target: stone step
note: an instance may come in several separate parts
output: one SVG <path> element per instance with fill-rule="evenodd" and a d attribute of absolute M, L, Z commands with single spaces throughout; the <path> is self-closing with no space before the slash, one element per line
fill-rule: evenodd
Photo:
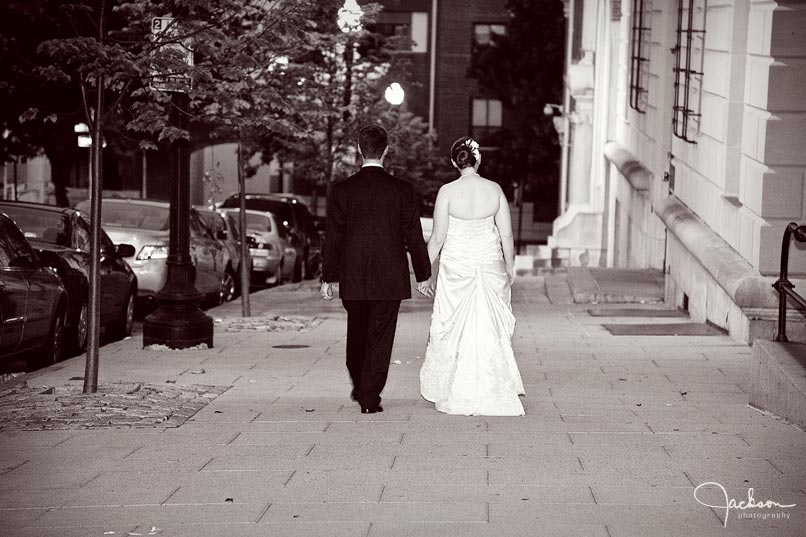
<path fill-rule="evenodd" d="M 641 303 L 662 302 L 664 298 L 664 276 L 660 271 L 645 269 L 604 268 L 593 267 L 569 267 L 567 271 L 569 284 L 575 303 Z"/>

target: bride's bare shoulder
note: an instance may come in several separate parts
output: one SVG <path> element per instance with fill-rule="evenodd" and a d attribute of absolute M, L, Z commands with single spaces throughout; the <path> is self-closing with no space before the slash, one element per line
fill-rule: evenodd
<path fill-rule="evenodd" d="M 494 190 L 497 192 L 502 192 L 502 190 L 499 184 L 495 181 L 488 179 L 484 177 L 480 176 L 481 180 L 482 179 L 485 186 Z"/>

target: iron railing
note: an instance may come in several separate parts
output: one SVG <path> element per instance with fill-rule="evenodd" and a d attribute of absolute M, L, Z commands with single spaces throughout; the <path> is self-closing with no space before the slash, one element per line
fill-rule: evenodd
<path fill-rule="evenodd" d="M 787 299 L 790 298 L 802 308 L 806 310 L 806 299 L 794 291 L 794 286 L 788 279 L 789 246 L 792 238 L 800 242 L 806 242 L 806 225 L 802 225 L 792 222 L 787 227 L 784 232 L 781 253 L 780 273 L 779 278 L 773 285 L 779 295 L 779 309 L 777 333 L 775 337 L 775 341 L 784 342 L 788 341 L 786 333 Z"/>

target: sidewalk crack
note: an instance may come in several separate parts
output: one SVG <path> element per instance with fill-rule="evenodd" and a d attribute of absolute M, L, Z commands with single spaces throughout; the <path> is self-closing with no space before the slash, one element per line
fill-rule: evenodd
<path fill-rule="evenodd" d="M 231 445 L 235 440 L 239 438 L 239 437 L 242 433 L 241 432 L 237 432 L 230 440 L 224 443 L 224 445 Z"/>
<path fill-rule="evenodd" d="M 392 464 L 390 466 L 389 470 L 392 470 L 395 464 L 397 459 L 397 455 L 396 455 L 394 456 L 393 457 Z"/>
<path fill-rule="evenodd" d="M 580 456 L 577 456 L 577 460 L 582 471 L 585 472 L 586 472 L 586 470 Z"/>
<path fill-rule="evenodd" d="M 134 449 L 125 456 L 124 455 L 123 460 L 125 460 L 132 456 L 133 455 L 138 451 L 144 448 L 142 447 L 144 446 L 140 446 Z"/>
<path fill-rule="evenodd" d="M 255 521 L 256 524 L 260 522 L 269 510 L 272 505 L 273 504 L 269 503 L 266 508 L 258 517 Z"/>
<path fill-rule="evenodd" d="M 287 486 L 290 481 L 294 476 L 296 474 L 297 470 L 295 470 L 297 469 L 293 470 L 291 474 L 288 478 L 284 484 L 284 486 Z"/>
<path fill-rule="evenodd" d="M 0 475 L 4 475 L 20 467 L 29 462 L 31 461 L 27 460 L 23 461 L 23 462 L 11 467 L 5 468 L 1 471 L 0 470 Z"/>
<path fill-rule="evenodd" d="M 316 446 L 316 444 L 315 444 L 311 446 L 311 447 L 307 452 L 305 456 L 307 458 L 314 449 Z"/>
<path fill-rule="evenodd" d="M 594 502 L 594 504 L 598 505 L 598 501 L 593 490 L 591 486 L 589 486 L 589 491 L 592 498 Z"/>
<path fill-rule="evenodd" d="M 69 440 L 76 437 L 78 435 L 71 435 L 66 438 L 62 440 L 55 444 L 54 445 L 53 447 L 57 447 L 60 446 Z"/>
<path fill-rule="evenodd" d="M 783 471 L 769 459 L 765 459 L 770 465 L 783 475 L 785 472 Z"/>
<path fill-rule="evenodd" d="M 378 498 L 378 503 L 381 503 L 383 495 L 384 494 L 386 485 L 384 484 L 383 483 L 381 492 Z"/>
<path fill-rule="evenodd" d="M 170 498 L 180 490 L 181 486 L 177 486 L 159 505 L 163 506 L 168 502 Z"/>
<path fill-rule="evenodd" d="M 212 457 L 200 468 L 199 468 L 198 472 L 202 472 L 215 458 L 216 457 Z"/>

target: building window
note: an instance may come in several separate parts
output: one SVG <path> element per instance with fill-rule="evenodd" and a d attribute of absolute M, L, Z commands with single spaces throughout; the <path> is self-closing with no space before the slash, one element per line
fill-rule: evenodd
<path fill-rule="evenodd" d="M 641 113 L 645 113 L 648 99 L 649 79 L 649 59 L 651 44 L 651 0 L 634 0 L 632 5 L 631 28 L 630 90 L 630 107 Z"/>
<path fill-rule="evenodd" d="M 678 8 L 676 44 L 675 49 L 673 127 L 674 135 L 690 143 L 696 143 L 694 138 L 699 129 L 701 113 L 701 95 L 703 72 L 703 58 L 705 31 L 706 0 L 679 0 Z"/>
<path fill-rule="evenodd" d="M 402 52 L 424 53 L 428 51 L 428 12 L 382 12 L 380 22 L 367 25 L 367 30 L 372 34 L 377 34 L 373 42 L 373 46 L 379 47 L 389 39 L 396 40 L 397 51 Z"/>
<path fill-rule="evenodd" d="M 473 99 L 472 108 L 472 137 L 478 141 L 481 145 L 488 146 L 495 146 L 499 144 L 493 137 L 500 132 L 502 125 L 502 101 L 495 99 Z"/>
<path fill-rule="evenodd" d="M 506 26 L 502 24 L 474 24 L 474 43 L 477 45 L 489 45 L 493 44 L 493 35 L 497 35 L 501 36 L 506 35 Z"/>

